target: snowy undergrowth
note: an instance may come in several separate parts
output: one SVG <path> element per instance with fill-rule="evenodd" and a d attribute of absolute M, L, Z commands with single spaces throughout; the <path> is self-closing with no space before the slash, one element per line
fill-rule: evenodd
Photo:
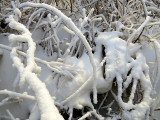
<path fill-rule="evenodd" d="M 20 5 L 18 1 L 12 2 L 13 12 L 5 21 L 8 22 L 11 29 L 17 31 L 11 32 L 15 34 L 9 34 L 8 38 L 11 43 L 12 47 L 7 46 L 0 44 L 1 49 L 11 50 L 11 58 L 13 61 L 13 66 L 17 68 L 19 73 L 14 82 L 14 88 L 18 88 L 18 90 L 13 91 L 1 90 L 0 94 L 8 94 L 9 97 L 5 98 L 1 103 L 3 105 L 12 97 L 18 101 L 21 99 L 28 99 L 33 103 L 27 106 L 30 111 L 27 119 L 32 120 L 36 120 L 40 119 L 45 120 L 53 120 L 66 119 L 63 113 L 65 111 L 68 115 L 67 119 L 72 120 L 77 119 L 82 120 L 86 118 L 103 120 L 104 119 L 115 119 L 138 120 L 149 119 L 149 116 L 155 108 L 159 101 L 159 96 L 154 100 L 152 95 L 159 79 L 159 68 L 157 68 L 157 72 L 156 79 L 152 89 L 152 86 L 149 74 L 149 69 L 142 51 L 143 42 L 148 40 L 155 47 L 158 67 L 159 67 L 159 44 L 156 40 L 157 36 L 151 37 L 145 27 L 160 23 L 150 23 L 153 19 L 149 15 L 145 2 L 146 1 L 141 1 L 142 6 L 137 6 L 140 10 L 143 8 L 145 17 L 141 19 L 136 20 L 133 14 L 134 13 L 128 13 L 133 15 L 127 18 L 127 8 L 120 12 L 116 8 L 114 1 L 109 1 L 108 5 L 112 7 L 116 10 L 110 16 L 108 22 L 103 14 L 97 15 L 93 14 L 95 9 L 91 8 L 87 16 L 86 9 L 81 9 L 81 3 L 79 0 L 78 5 L 81 15 L 77 16 L 81 18 L 74 22 L 68 17 L 54 6 L 42 3 L 27 2 Z M 134 4 L 140 3 L 133 0 L 126 4 L 129 8 L 134 10 Z M 40 48 L 40 53 L 45 51 L 46 57 L 36 54 L 36 48 Z M 40 80 L 39 75 L 41 74 L 47 74 L 48 77 L 44 80 Z M 37 63 L 42 65 L 43 70 L 47 69 L 48 73 L 42 73 L 40 68 Z M 81 115 L 75 117 L 75 110 L 81 111 Z M 121 18 L 112 22 L 113 18 L 116 19 L 117 13 Z M 15 119 L 8 109 L 7 112 L 12 119 Z M 120 110 L 117 113 L 113 110 L 115 106 Z M 29 93 L 17 93 L 19 89 Z M 99 96 L 106 94 L 103 100 L 98 98 Z M 109 100 L 113 100 L 105 106 L 102 106 Z M 101 114 L 100 110 L 102 110 L 105 114 Z M 27 18 L 27 22 L 22 21 Z M 33 96 L 28 95 L 33 92 Z M 108 9 L 104 6 L 103 2 L 103 8 Z M 50 55 L 52 59 L 48 59 Z M 138 21 L 138 24 L 133 24 Z M 20 22 L 25 23 L 25 26 Z M 98 110 L 95 106 L 98 105 Z M 39 55 L 37 59 L 36 55 Z"/>

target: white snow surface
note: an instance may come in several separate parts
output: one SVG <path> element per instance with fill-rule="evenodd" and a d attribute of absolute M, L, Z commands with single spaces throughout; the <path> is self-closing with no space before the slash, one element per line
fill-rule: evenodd
<path fill-rule="evenodd" d="M 97 72 L 97 76 L 96 83 L 98 93 L 104 93 L 110 90 L 112 86 L 113 79 L 116 78 L 118 86 L 118 92 L 117 99 L 120 106 L 124 109 L 123 113 L 123 117 L 126 119 L 142 120 L 149 109 L 152 100 L 150 96 L 152 88 L 148 74 L 148 67 L 145 58 L 139 49 L 141 47 L 132 45 L 128 48 L 126 41 L 119 38 L 120 32 L 105 32 L 103 33 L 99 33 L 96 39 L 96 45 L 93 57 L 96 64 Z M 51 94 L 56 97 L 56 102 L 61 103 L 65 109 L 69 108 L 69 112 L 72 112 L 73 108 L 82 109 L 85 105 L 93 109 L 94 109 L 92 102 L 91 103 L 90 93 L 93 92 L 92 85 L 93 87 L 92 66 L 88 56 L 85 50 L 83 54 L 79 59 L 73 56 L 68 56 L 64 61 L 65 64 L 72 66 L 75 70 L 74 78 L 72 78 L 60 75 L 53 76 L 47 79 L 54 79 L 46 81 L 47 88 L 52 82 L 53 87 L 49 88 Z M 128 103 L 123 102 L 122 98 L 122 84 L 126 89 L 132 80 L 135 81 L 139 81 L 141 85 L 144 92 L 143 98 L 141 102 L 137 104 L 133 104 L 132 102 L 134 90 L 132 90 L 132 94 Z M 42 88 L 40 86 L 45 87 L 45 84 L 42 83 L 38 88 L 37 84 L 39 80 L 36 77 L 38 76 L 34 73 L 27 73 L 27 80 L 32 82 L 31 86 L 35 88 L 37 92 L 36 97 L 38 96 L 41 101 L 46 101 L 47 96 L 45 96 Z M 40 109 L 45 109 L 46 106 L 50 107 L 52 104 L 46 104 L 40 103 Z M 104 63 L 105 67 L 105 71 L 106 77 L 104 78 L 102 74 L 102 67 Z M 35 111 L 32 117 L 34 119 L 39 112 Z M 102 55 L 102 45 L 104 45 L 105 55 Z M 20 68 L 20 64 L 17 65 L 23 72 L 24 66 Z M 130 69 L 131 71 L 129 76 L 126 75 Z M 13 56 L 16 62 L 20 60 Z M 53 100 L 49 98 L 48 101 L 53 103 Z M 49 114 L 43 114 L 47 116 L 49 120 Z M 16 49 L 13 49 L 12 52 L 16 52 Z M 31 80 L 35 77 L 34 82 Z M 58 119 L 60 118 L 55 118 Z"/>

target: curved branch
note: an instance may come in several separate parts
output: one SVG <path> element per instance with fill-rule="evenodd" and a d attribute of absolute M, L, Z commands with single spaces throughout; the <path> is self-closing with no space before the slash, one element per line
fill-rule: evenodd
<path fill-rule="evenodd" d="M 75 25 L 72 21 L 71 19 L 66 16 L 60 11 L 54 7 L 47 4 L 41 3 L 42 4 L 38 3 L 25 2 L 25 3 L 20 4 L 19 8 L 28 6 L 32 7 L 43 8 L 47 9 L 51 11 L 60 17 L 64 22 L 65 23 L 72 29 L 81 40 L 84 45 L 86 48 L 88 52 L 89 58 L 93 68 L 93 75 L 94 81 L 97 79 L 96 78 L 96 67 L 93 57 L 92 50 L 84 35 L 82 33 Z M 95 81 L 93 86 L 94 99 L 94 103 L 97 103 L 97 98 L 94 96 L 98 93 L 96 93 L 96 90 Z"/>

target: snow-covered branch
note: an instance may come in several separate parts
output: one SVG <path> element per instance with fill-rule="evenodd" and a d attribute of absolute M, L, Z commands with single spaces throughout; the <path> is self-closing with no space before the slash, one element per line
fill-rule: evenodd
<path fill-rule="evenodd" d="M 41 119 L 44 120 L 63 119 L 63 118 L 59 113 L 57 108 L 55 107 L 54 102 L 51 97 L 44 83 L 41 82 L 37 76 L 37 72 L 38 74 L 40 71 L 40 67 L 37 66 L 34 60 L 34 53 L 36 48 L 31 36 L 32 35 L 24 25 L 19 23 L 18 22 L 14 20 L 13 16 L 9 16 L 9 17 L 7 20 L 8 23 L 11 28 L 16 30 L 22 33 L 21 37 L 22 35 L 24 39 L 23 41 L 28 42 L 27 59 L 27 65 L 25 68 L 24 66 L 20 59 L 17 56 L 16 51 L 16 47 L 12 49 L 11 53 L 11 57 L 13 61 L 14 65 L 18 70 L 20 74 L 20 85 L 23 86 L 25 82 L 26 81 L 34 92 L 35 94 L 38 105 L 41 112 Z M 9 38 L 9 40 L 13 42 L 17 41 L 17 38 L 19 43 L 20 41 L 18 37 L 12 37 L 14 35 L 10 35 Z M 37 71 L 35 74 L 34 71 Z"/>

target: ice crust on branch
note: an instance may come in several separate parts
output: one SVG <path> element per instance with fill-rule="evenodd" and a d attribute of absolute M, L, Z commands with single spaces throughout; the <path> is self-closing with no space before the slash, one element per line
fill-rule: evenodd
<path fill-rule="evenodd" d="M 51 97 L 44 83 L 38 78 L 37 74 L 40 72 L 41 68 L 35 63 L 34 56 L 36 48 L 36 46 L 31 36 L 32 35 L 24 25 L 14 20 L 13 16 L 12 15 L 6 20 L 9 24 L 10 28 L 14 29 L 22 33 L 20 34 L 22 35 L 15 35 L 11 34 L 9 37 L 9 41 L 13 42 L 24 42 L 24 41 L 28 43 L 27 58 L 27 64 L 25 68 L 24 66 L 20 59 L 17 55 L 16 51 L 16 47 L 13 48 L 11 52 L 11 57 L 13 61 L 13 65 L 17 68 L 20 74 L 20 86 L 22 86 L 25 84 L 25 80 L 26 81 L 34 92 L 41 114 L 41 120 L 55 120 L 60 119 L 58 120 L 63 120 L 63 118 L 59 113 L 57 108 L 55 107 L 54 102 Z M 39 71 L 36 73 L 34 73 L 34 71 Z M 22 38 L 22 41 L 21 40 Z"/>

